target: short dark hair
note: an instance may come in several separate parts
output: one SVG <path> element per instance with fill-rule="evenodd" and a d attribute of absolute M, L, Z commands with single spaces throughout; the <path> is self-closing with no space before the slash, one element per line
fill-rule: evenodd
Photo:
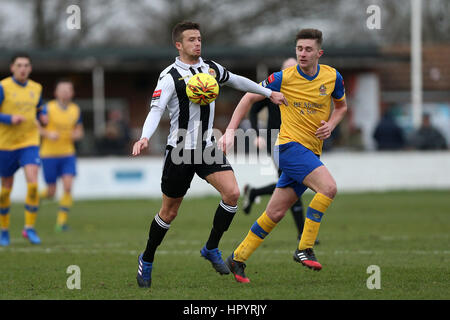
<path fill-rule="evenodd" d="M 55 90 L 57 86 L 61 83 L 68 83 L 72 84 L 73 87 L 73 81 L 68 78 L 61 78 L 57 80 L 55 84 Z"/>
<path fill-rule="evenodd" d="M 175 26 L 172 31 L 172 40 L 174 45 L 177 42 L 181 42 L 182 40 L 182 33 L 186 30 L 200 30 L 200 25 L 197 23 L 188 21 L 184 21 L 175 25 Z"/>
<path fill-rule="evenodd" d="M 296 42 L 300 39 L 315 39 L 319 47 L 320 48 L 322 44 L 322 33 L 320 30 L 316 29 L 309 28 L 307 29 L 301 29 L 297 34 L 296 38 Z"/>
<path fill-rule="evenodd" d="M 10 64 L 12 64 L 17 60 L 15 59 L 22 58 L 27 58 L 29 61 L 31 65 L 31 63 L 32 61 L 30 56 L 27 53 L 23 52 L 18 52 L 14 53 L 10 61 Z"/>

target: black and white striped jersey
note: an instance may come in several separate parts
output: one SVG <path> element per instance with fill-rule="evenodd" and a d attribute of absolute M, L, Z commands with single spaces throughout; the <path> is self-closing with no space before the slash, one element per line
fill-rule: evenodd
<path fill-rule="evenodd" d="M 152 97 L 151 105 L 151 109 L 158 108 L 161 114 L 168 107 L 170 122 L 170 131 L 167 142 L 168 145 L 175 147 L 181 143 L 185 149 L 195 149 L 200 146 L 199 143 L 204 147 L 212 145 L 214 141 L 213 130 L 213 126 L 215 107 L 215 101 L 208 105 L 201 106 L 190 101 L 186 94 L 186 84 L 193 75 L 197 73 L 207 73 L 213 75 L 220 85 L 229 85 L 237 89 L 258 93 L 270 97 L 271 91 L 243 77 L 234 74 L 228 71 L 218 63 L 200 58 L 198 64 L 192 65 L 183 63 L 177 56 L 174 63 L 169 66 L 161 72 L 158 82 Z"/>

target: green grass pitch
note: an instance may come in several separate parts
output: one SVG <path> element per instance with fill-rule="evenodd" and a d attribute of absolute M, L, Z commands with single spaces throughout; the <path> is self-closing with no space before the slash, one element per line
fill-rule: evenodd
<path fill-rule="evenodd" d="M 246 274 L 252 281 L 248 284 L 237 283 L 232 275 L 221 276 L 213 270 L 209 262 L 200 257 L 199 251 L 208 237 L 214 213 L 220 199 L 215 197 L 185 199 L 175 220 L 156 254 L 152 277 L 153 282 L 151 290 L 138 288 L 136 282 L 137 256 L 145 247 L 150 223 L 160 206 L 160 200 L 116 200 L 76 201 L 69 219 L 71 230 L 65 233 L 54 233 L 57 202 L 42 202 L 36 227 L 42 240 L 42 245 L 32 245 L 20 236 L 23 223 L 23 205 L 19 203 L 11 205 L 11 246 L 0 248 L 0 299 L 116 299 L 201 300 L 205 299 L 226 300 L 266 299 L 281 300 L 330 299 L 391 299 L 450 299 L 450 203 L 448 191 L 399 191 L 378 193 L 339 194 L 325 215 L 319 233 L 320 244 L 315 247 L 316 256 L 323 266 L 321 272 L 314 272 L 293 261 L 292 254 L 297 245 L 296 231 L 290 211 L 247 262 Z M 265 196 L 254 206 L 250 215 L 246 215 L 240 210 L 222 240 L 220 247 L 225 259 L 245 236 L 253 223 L 264 209 L 269 197 Z M 76 265 L 80 268 L 81 289 L 68 289 L 66 283 L 70 275 L 66 272 L 69 265 Z M 380 268 L 380 289 L 368 289 L 366 282 L 371 275 L 366 269 L 373 264 Z M 306 205 L 311 200 L 312 194 L 305 194 L 303 200 Z"/>

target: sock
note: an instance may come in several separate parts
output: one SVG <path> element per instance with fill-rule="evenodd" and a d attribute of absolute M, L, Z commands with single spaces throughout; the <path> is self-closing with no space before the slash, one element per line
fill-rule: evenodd
<path fill-rule="evenodd" d="M 71 194 L 69 193 L 64 193 L 60 200 L 59 205 L 59 209 L 57 219 L 57 224 L 60 226 L 67 224 L 68 216 L 68 214 L 73 203 Z"/>
<path fill-rule="evenodd" d="M 155 253 L 157 248 L 161 243 L 164 237 L 170 226 L 170 224 L 168 224 L 161 219 L 158 213 L 153 220 L 150 227 L 149 236 L 146 248 L 143 254 L 143 258 L 142 259 L 146 262 L 153 263 Z"/>
<path fill-rule="evenodd" d="M 11 190 L 12 189 L 3 187 L 1 190 L 0 195 L 0 229 L 5 230 L 9 229 L 10 223 L 10 217 L 9 213 L 10 209 L 10 196 Z"/>
<path fill-rule="evenodd" d="M 217 207 L 213 222 L 213 227 L 210 234 L 209 238 L 206 244 L 206 249 L 210 250 L 218 247 L 219 242 L 224 232 L 227 231 L 231 223 L 238 208 L 237 206 L 232 206 L 228 205 L 221 201 L 218 207 Z"/>
<path fill-rule="evenodd" d="M 267 215 L 265 211 L 263 213 L 256 221 L 252 226 L 246 237 L 240 244 L 233 254 L 233 259 L 237 261 L 243 262 L 247 260 L 250 256 L 259 246 L 263 241 L 266 236 L 271 232 L 276 225 Z"/>
<path fill-rule="evenodd" d="M 30 228 L 34 228 L 35 222 L 37 217 L 37 213 L 39 206 L 39 201 L 38 188 L 37 183 L 28 183 L 27 186 L 27 193 L 25 201 L 25 227 L 26 229 Z"/>
<path fill-rule="evenodd" d="M 276 185 L 277 184 L 271 184 L 264 187 L 258 188 L 252 188 L 250 193 L 250 197 L 252 201 L 258 196 L 265 195 L 270 195 L 274 192 Z"/>
<path fill-rule="evenodd" d="M 316 239 L 318 234 L 321 221 L 323 215 L 333 200 L 322 194 L 316 193 L 308 207 L 303 231 L 301 239 L 298 246 L 298 250 L 303 250 L 307 248 L 312 248 Z"/>
<path fill-rule="evenodd" d="M 291 212 L 295 222 L 297 228 L 299 238 L 300 236 L 303 231 L 305 218 L 304 219 L 303 209 L 303 205 L 300 197 L 295 204 L 291 207 Z"/>

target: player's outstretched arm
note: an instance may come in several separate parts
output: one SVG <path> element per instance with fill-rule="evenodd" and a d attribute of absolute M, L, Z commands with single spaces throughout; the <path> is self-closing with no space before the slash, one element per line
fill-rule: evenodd
<path fill-rule="evenodd" d="M 273 91 L 260 85 L 245 77 L 228 72 L 229 76 L 228 80 L 225 84 L 230 86 L 236 89 L 250 93 L 254 93 L 258 94 L 263 95 L 268 98 L 274 103 L 279 105 L 283 104 L 287 105 L 287 101 L 282 93 Z"/>
<path fill-rule="evenodd" d="M 219 139 L 218 144 L 219 147 L 225 154 L 228 149 L 232 147 L 234 142 L 234 136 L 235 130 L 239 125 L 242 120 L 248 112 L 252 105 L 257 102 L 263 100 L 265 96 L 253 93 L 246 93 L 241 99 L 234 111 L 231 119 L 227 127 L 225 134 Z"/>

